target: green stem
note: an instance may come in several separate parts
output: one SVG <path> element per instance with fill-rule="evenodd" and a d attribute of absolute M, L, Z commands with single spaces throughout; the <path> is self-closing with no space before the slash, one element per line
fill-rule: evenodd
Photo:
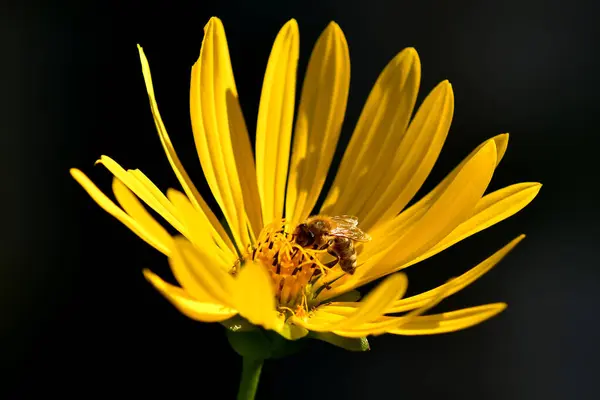
<path fill-rule="evenodd" d="M 263 363 L 263 359 L 254 359 L 246 357 L 243 357 L 243 364 L 241 380 L 237 396 L 237 400 L 254 400 L 259 381 Z"/>

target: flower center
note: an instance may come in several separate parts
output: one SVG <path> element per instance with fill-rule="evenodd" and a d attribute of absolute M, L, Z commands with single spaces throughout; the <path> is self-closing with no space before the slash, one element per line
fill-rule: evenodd
<path fill-rule="evenodd" d="M 328 289 L 330 282 L 325 278 L 335 265 L 334 258 L 328 254 L 326 246 L 319 248 L 300 246 L 293 234 L 294 228 L 282 220 L 267 225 L 261 232 L 254 247 L 247 252 L 236 264 L 232 270 L 232 274 L 236 274 L 239 267 L 243 267 L 244 263 L 251 260 L 263 264 L 267 269 L 271 276 L 278 308 L 280 312 L 302 315 L 308 312 L 316 303 L 315 299 L 321 291 Z M 325 263 L 329 257 L 329 263 Z"/>

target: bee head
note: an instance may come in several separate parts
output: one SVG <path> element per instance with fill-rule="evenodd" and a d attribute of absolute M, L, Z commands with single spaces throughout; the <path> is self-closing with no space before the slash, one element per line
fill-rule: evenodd
<path fill-rule="evenodd" d="M 309 228 L 307 224 L 303 223 L 297 226 L 293 234 L 295 238 L 296 243 L 303 247 L 311 246 L 315 240 L 315 236 L 313 232 Z"/>

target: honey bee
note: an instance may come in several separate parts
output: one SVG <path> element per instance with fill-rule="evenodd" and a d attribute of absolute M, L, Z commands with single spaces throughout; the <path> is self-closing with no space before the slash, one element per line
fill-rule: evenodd
<path fill-rule="evenodd" d="M 358 221 L 357 217 L 345 215 L 332 217 L 320 215 L 310 217 L 305 221 L 297 226 L 293 233 L 293 237 L 296 243 L 305 248 L 311 248 L 315 250 L 327 249 L 328 253 L 337 259 L 325 266 L 330 267 L 338 263 L 343 271 L 350 274 L 354 274 L 357 264 L 357 257 L 353 242 L 367 242 L 371 240 L 370 236 L 358 227 Z"/>

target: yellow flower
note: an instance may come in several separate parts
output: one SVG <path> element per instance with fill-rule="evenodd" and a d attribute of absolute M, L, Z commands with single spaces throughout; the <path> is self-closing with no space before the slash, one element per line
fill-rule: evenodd
<path fill-rule="evenodd" d="M 297 23 L 291 19 L 276 37 L 264 77 L 256 130 L 255 157 L 239 103 L 224 29 L 220 19 L 214 18 L 207 24 L 199 58 L 192 69 L 190 99 L 192 128 L 202 170 L 227 224 L 222 224 L 193 185 L 176 154 L 158 110 L 147 59 L 139 47 L 144 78 L 160 140 L 184 192 L 169 189 L 165 196 L 140 170 L 125 170 L 106 155 L 98 161 L 114 175 L 113 191 L 120 208 L 104 194 L 78 169 L 70 172 L 100 206 L 169 258 L 170 266 L 181 287 L 171 285 L 148 270 L 145 277 L 184 314 L 198 321 L 221 322 L 233 330 L 244 329 L 246 321 L 277 332 L 289 340 L 304 337 L 310 332 L 324 340 L 337 342 L 340 337 L 357 338 L 380 334 L 419 335 L 454 331 L 475 325 L 504 310 L 503 302 L 432 315 L 421 315 L 445 298 L 464 288 L 494 266 L 525 236 L 521 235 L 477 266 L 433 290 L 403 299 L 408 280 L 401 271 L 518 212 L 539 193 L 540 183 L 520 183 L 483 195 L 507 147 L 507 133 L 483 142 L 435 188 L 412 206 L 406 207 L 430 172 L 443 146 L 453 115 L 454 99 L 451 84 L 444 80 L 433 89 L 411 120 L 420 82 L 420 61 L 414 48 L 404 49 L 385 67 L 370 94 L 319 214 L 327 216 L 355 215 L 359 221 L 358 228 L 372 236 L 369 242 L 354 242 L 358 257 L 355 273 L 345 273 L 327 252 L 327 246 L 315 249 L 300 244 L 292 233 L 297 225 L 312 215 L 330 168 L 345 113 L 350 81 L 350 63 L 347 43 L 339 25 L 331 23 L 317 41 L 309 61 L 294 126 L 294 116 L 299 38 Z M 388 276 L 360 302 L 356 288 L 385 276 Z M 181 234 L 174 237 L 154 219 L 139 199 Z"/>

